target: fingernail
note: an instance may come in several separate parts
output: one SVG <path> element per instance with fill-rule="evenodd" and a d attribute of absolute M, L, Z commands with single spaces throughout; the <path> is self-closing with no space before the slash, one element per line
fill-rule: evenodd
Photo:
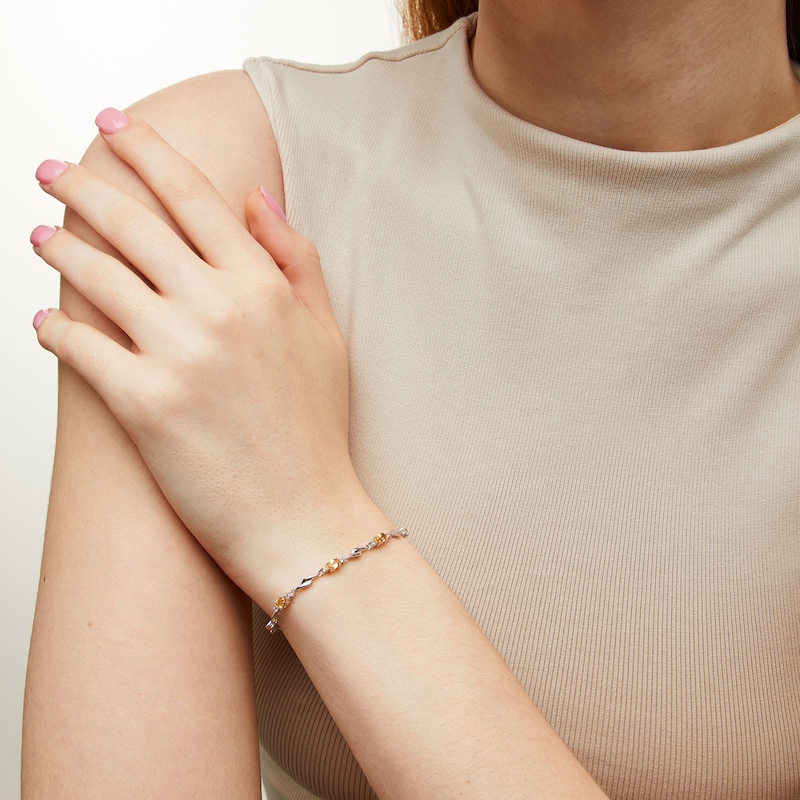
<path fill-rule="evenodd" d="M 57 230 L 55 227 L 46 225 L 38 225 L 33 231 L 30 236 L 30 243 L 36 248 L 40 248 Z"/>
<path fill-rule="evenodd" d="M 38 331 L 39 327 L 47 316 L 49 315 L 50 311 L 49 309 L 42 309 L 36 313 L 33 319 L 33 325 L 34 329 Z"/>
<path fill-rule="evenodd" d="M 120 110 L 113 108 L 106 108 L 96 116 L 95 123 L 102 133 L 109 135 L 119 131 L 127 125 L 129 121 L 128 117 Z"/>
<path fill-rule="evenodd" d="M 270 208 L 278 215 L 280 219 L 286 223 L 287 219 L 283 210 L 272 195 L 264 186 L 260 186 L 259 189 L 261 194 Z"/>
<path fill-rule="evenodd" d="M 48 185 L 50 184 L 67 169 L 67 164 L 61 161 L 55 160 L 45 160 L 37 169 L 36 174 L 36 178 L 41 184 Z"/>

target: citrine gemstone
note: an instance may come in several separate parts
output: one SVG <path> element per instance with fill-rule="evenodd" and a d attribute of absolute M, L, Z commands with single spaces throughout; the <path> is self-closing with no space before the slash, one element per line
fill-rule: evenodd
<path fill-rule="evenodd" d="M 375 542 L 376 546 L 380 546 L 387 541 L 388 537 L 386 533 L 380 533 L 375 536 L 373 541 Z"/>
<path fill-rule="evenodd" d="M 340 559 L 336 558 L 328 562 L 325 566 L 325 570 L 328 574 L 335 571 L 338 570 L 341 565 Z"/>
<path fill-rule="evenodd" d="M 282 610 L 286 608 L 288 604 L 288 599 L 284 596 L 280 596 L 275 602 L 275 608 Z"/>

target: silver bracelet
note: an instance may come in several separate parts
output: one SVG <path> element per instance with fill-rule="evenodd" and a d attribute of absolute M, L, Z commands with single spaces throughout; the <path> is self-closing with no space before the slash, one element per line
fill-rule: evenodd
<path fill-rule="evenodd" d="M 278 617 L 291 603 L 298 592 L 310 587 L 314 581 L 324 575 L 334 573 L 351 560 L 358 558 L 368 551 L 378 548 L 393 538 L 406 538 L 410 532 L 405 528 L 400 528 L 392 531 L 379 533 L 364 546 L 355 548 L 346 555 L 339 558 L 335 558 L 328 562 L 313 575 L 303 579 L 297 587 L 276 599 L 270 619 L 266 625 L 266 630 L 271 634 L 278 630 Z"/>

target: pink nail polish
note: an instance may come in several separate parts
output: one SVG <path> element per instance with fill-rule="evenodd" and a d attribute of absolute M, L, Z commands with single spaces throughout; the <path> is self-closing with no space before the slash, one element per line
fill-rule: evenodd
<path fill-rule="evenodd" d="M 36 248 L 40 248 L 57 230 L 54 226 L 40 225 L 33 230 L 30 236 L 30 243 Z"/>
<path fill-rule="evenodd" d="M 67 169 L 67 164 L 61 161 L 55 160 L 45 160 L 37 169 L 36 174 L 36 178 L 41 184 L 48 185 L 50 184 Z"/>
<path fill-rule="evenodd" d="M 284 212 L 275 199 L 264 186 L 260 186 L 259 189 L 261 194 L 270 208 L 278 215 L 280 219 L 286 223 L 287 219 Z"/>
<path fill-rule="evenodd" d="M 49 315 L 50 311 L 46 309 L 42 309 L 36 313 L 33 319 L 33 325 L 34 329 L 38 331 L 39 328 L 45 318 Z"/>
<path fill-rule="evenodd" d="M 95 123 L 102 133 L 109 135 L 119 131 L 127 125 L 129 121 L 128 117 L 120 110 L 113 108 L 106 108 L 96 116 Z"/>

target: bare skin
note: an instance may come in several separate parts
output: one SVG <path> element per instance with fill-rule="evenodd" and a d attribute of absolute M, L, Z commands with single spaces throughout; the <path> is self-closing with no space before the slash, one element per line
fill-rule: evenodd
<path fill-rule="evenodd" d="M 616 149 L 651 151 L 694 150 L 724 145 L 759 134 L 800 113 L 800 87 L 786 55 L 783 1 L 733 2 L 721 0 L 679 0 L 657 3 L 640 0 L 565 0 L 491 0 L 483 2 L 473 48 L 473 67 L 479 83 L 494 100 L 520 118 L 570 137 Z"/>
<path fill-rule="evenodd" d="M 60 364 L 58 437 L 40 583 L 28 669 L 23 726 L 22 795 L 26 798 L 260 798 L 259 770 L 251 655 L 250 602 L 204 551 L 170 508 L 130 439 L 92 388 L 64 362 Z M 135 106 L 208 175 L 243 222 L 246 196 L 260 182 L 282 200 L 280 167 L 267 118 L 248 78 L 240 71 L 201 77 L 167 89 Z M 101 140 L 95 140 L 82 162 L 168 217 L 150 190 Z M 65 281 L 60 305 L 72 318 L 85 321 L 123 342 L 127 337 Z M 68 211 L 65 226 L 110 253 L 114 250 L 77 215 Z"/>
<path fill-rule="evenodd" d="M 131 440 L 93 389 L 70 367 L 62 366 L 58 448 L 26 697 L 23 776 L 24 798 L 123 797 L 258 798 L 258 768 L 247 601 L 174 514 Z M 534 784 L 543 798 L 602 796 L 532 705 L 467 615 L 407 543 L 392 542 L 393 557 L 382 550 L 339 578 L 320 586 L 293 606 L 283 625 L 381 796 L 396 798 L 462 796 L 528 797 Z M 714 1 L 651 9 L 646 2 L 607 2 L 597 8 L 585 2 L 483 0 L 474 54 L 476 76 L 490 96 L 523 119 L 596 144 L 646 150 L 677 150 L 733 142 L 779 124 L 799 111 L 798 91 L 782 44 L 782 12 L 773 2 L 722 8 Z M 280 163 L 267 119 L 245 75 L 230 73 L 182 84 L 139 104 L 136 110 L 206 173 L 242 223 L 248 194 L 261 182 L 282 202 Z M 169 217 L 142 180 L 102 142 L 92 146 L 84 161 L 94 172 Z M 125 335 L 66 283 L 61 308 L 124 343 Z M 355 490 L 357 497 L 341 520 L 343 528 L 369 531 L 390 525 L 377 508 Z M 246 589 L 266 606 L 290 577 L 307 572 L 305 555 L 262 582 L 248 577 Z M 356 625 L 362 638 L 329 636 L 340 602 L 379 610 Z M 498 717 L 518 731 L 513 744 L 486 758 L 487 731 Z M 102 251 L 114 251 L 74 213 L 66 226 Z M 363 673 L 391 669 L 404 678 L 386 685 L 364 686 Z M 451 665 L 437 652 L 444 630 L 460 644 Z M 396 638 L 416 602 L 421 625 L 408 638 Z M 496 690 L 476 699 L 472 675 L 479 671 Z M 255 577 L 262 571 L 249 563 L 243 571 Z M 449 736 L 459 747 L 436 747 Z M 413 775 L 402 771 L 403 763 L 414 763 Z M 492 769 L 474 771 L 481 760 Z M 407 729 L 428 734 L 416 739 Z"/>

